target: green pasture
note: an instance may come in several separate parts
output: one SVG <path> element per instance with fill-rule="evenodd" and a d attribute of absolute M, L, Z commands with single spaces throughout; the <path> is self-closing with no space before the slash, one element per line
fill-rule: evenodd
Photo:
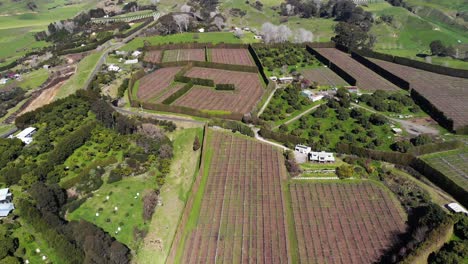
<path fill-rule="evenodd" d="M 51 263 L 63 263 L 65 260 L 59 258 L 56 254 L 54 249 L 49 247 L 48 243 L 49 242 L 42 238 L 42 234 L 35 231 L 33 227 L 21 220 L 20 219 L 21 227 L 16 229 L 13 233 L 14 237 L 18 238 L 20 246 L 24 247 L 25 251 L 24 260 L 29 260 L 29 263 L 44 263 L 41 256 L 46 256 L 48 261 Z M 40 251 L 38 254 L 36 251 L 38 248 Z"/>
<path fill-rule="evenodd" d="M 42 41 L 39 42 L 34 39 L 34 32 L 40 31 L 40 28 L 36 27 L 23 27 L 19 28 L 8 28 L 0 29 L 0 65 L 8 64 L 23 55 L 30 51 L 35 49 L 44 47 L 48 45 L 46 42 Z M 1 62 L 2 59 L 5 62 Z M 2 18 L 0 15 L 0 19 Z"/>
<path fill-rule="evenodd" d="M 213 148 L 209 147 L 210 141 L 213 135 L 211 130 L 207 130 L 205 135 L 207 138 L 208 145 L 204 147 L 203 151 L 204 151 L 203 171 L 203 175 L 198 175 L 198 177 L 202 177 L 198 191 L 189 195 L 194 195 L 194 199 L 187 223 L 183 229 L 182 239 L 181 239 L 176 251 L 175 263 L 180 263 L 185 245 L 185 243 L 190 234 L 196 227 L 199 216 L 200 215 L 201 205 L 208 178 L 210 168 L 210 164 L 213 154 Z"/>
<path fill-rule="evenodd" d="M 76 92 L 77 90 L 87 88 L 83 86 L 90 77 L 97 64 L 99 60 L 103 54 L 102 50 L 101 52 L 92 53 L 83 59 L 79 62 L 77 68 L 76 73 L 61 86 L 56 96 L 57 99 L 63 98 Z"/>
<path fill-rule="evenodd" d="M 125 178 L 120 181 L 111 184 L 105 183 L 94 193 L 93 197 L 90 198 L 76 210 L 66 216 L 68 220 L 78 220 L 83 219 L 93 223 L 100 227 L 121 242 L 125 244 L 135 251 L 138 243 L 134 238 L 134 227 L 144 231 L 148 228 L 148 224 L 143 221 L 143 197 L 146 191 L 151 190 L 157 186 L 155 179 L 147 174 Z M 109 200 L 106 200 L 106 196 L 109 196 Z M 114 211 L 115 207 L 117 207 L 118 211 Z M 117 231 L 120 226 L 121 232 Z M 99 212 L 99 216 L 95 215 Z"/>
<path fill-rule="evenodd" d="M 152 45 L 156 45 L 174 43 L 191 43 L 195 42 L 204 43 L 211 43 L 215 44 L 220 43 L 249 43 L 258 42 L 254 39 L 254 35 L 251 33 L 247 33 L 240 39 L 236 37 L 230 32 L 208 32 L 206 33 L 182 33 L 170 35 L 162 36 L 140 37 L 136 38 L 123 47 L 121 50 L 128 51 L 132 51 L 143 47 L 145 41 L 150 43 Z"/>
<path fill-rule="evenodd" d="M 401 7 L 394 7 L 386 2 L 370 4 L 365 9 L 373 13 L 378 17 L 384 15 L 391 15 L 394 17 L 392 25 L 381 23 L 372 27 L 371 32 L 378 38 L 374 48 L 376 51 L 423 61 L 424 59 L 415 55 L 419 54 L 430 54 L 429 44 L 435 40 L 440 40 L 446 45 L 451 45 L 455 46 L 459 44 L 468 42 L 468 33 L 456 27 L 448 25 L 436 20 L 432 20 L 418 16 Z M 451 67 L 464 68 L 468 69 L 468 63 L 448 58 L 433 58 L 432 63 Z"/>
<path fill-rule="evenodd" d="M 263 23 L 269 22 L 279 26 L 280 23 L 280 16 L 277 12 L 271 9 L 271 7 L 278 6 L 284 1 L 274 0 L 261 1 L 264 5 L 262 12 L 247 4 L 245 0 L 228 0 L 222 2 L 220 6 L 221 12 L 228 18 L 227 22 L 228 26 L 249 27 L 255 30 L 260 31 Z M 288 26 L 292 30 L 303 28 L 314 33 L 314 41 L 327 42 L 334 35 L 333 30 L 333 26 L 337 23 L 331 19 L 310 18 L 306 19 L 295 17 L 289 17 L 287 22 L 281 23 Z M 229 14 L 229 10 L 236 8 L 248 12 L 244 17 L 235 17 Z"/>
<path fill-rule="evenodd" d="M 48 70 L 41 68 L 33 71 L 22 75 L 20 81 L 12 81 L 7 84 L 8 85 L 9 85 L 13 82 L 19 87 L 26 90 L 37 88 L 47 80 L 50 74 Z M 0 89 L 4 86 L 6 85 L 0 85 Z"/>
<path fill-rule="evenodd" d="M 200 155 L 200 150 L 193 152 L 192 145 L 196 134 L 202 143 L 202 128 L 191 128 L 189 129 L 178 130 L 168 135 L 174 143 L 174 159 L 171 165 L 171 171 L 166 178 L 165 184 L 161 190 L 160 196 L 163 201 L 163 206 L 157 208 L 149 225 L 148 234 L 148 238 L 152 239 L 156 237 L 162 240 L 162 250 L 157 249 L 150 243 L 145 242 L 140 245 L 136 255 L 136 262 L 141 263 L 165 263 L 167 257 L 171 248 L 173 239 L 185 206 L 193 182 L 198 171 L 198 163 Z"/>

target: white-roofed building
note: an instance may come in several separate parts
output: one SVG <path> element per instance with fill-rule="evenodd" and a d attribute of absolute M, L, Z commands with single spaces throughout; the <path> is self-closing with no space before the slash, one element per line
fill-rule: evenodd
<path fill-rule="evenodd" d="M 143 53 L 140 51 L 136 50 L 132 53 L 132 57 L 138 57 Z"/>
<path fill-rule="evenodd" d="M 289 83 L 293 82 L 294 78 L 292 77 L 280 77 L 279 80 L 281 83 Z"/>
<path fill-rule="evenodd" d="M 323 151 L 319 152 L 310 152 L 309 155 L 309 160 L 315 162 L 327 163 L 328 162 L 335 162 L 335 159 L 333 153 L 325 152 L 326 151 Z"/>
<path fill-rule="evenodd" d="M 126 64 L 134 64 L 138 63 L 138 59 L 134 59 L 132 60 L 127 60 L 123 63 Z"/>
<path fill-rule="evenodd" d="M 3 188 L 5 189 L 0 189 L 0 217 L 6 217 L 13 209 L 14 211 L 14 206 L 12 202 L 12 195 L 8 188 Z"/>
<path fill-rule="evenodd" d="M 299 144 L 295 146 L 295 151 L 296 151 L 303 154 L 309 154 L 311 151 L 311 147 L 310 147 L 303 145 L 299 145 Z"/>
<path fill-rule="evenodd" d="M 32 137 L 34 133 L 35 135 L 36 129 L 37 128 L 32 127 L 28 127 L 19 133 L 15 136 L 13 136 L 19 139 L 24 142 L 24 143 L 28 145 L 29 144 L 32 142 L 33 138 Z"/>
<path fill-rule="evenodd" d="M 468 215 L 468 209 L 467 211 L 464 207 L 457 203 L 453 202 L 446 205 L 447 208 L 452 211 L 456 213 L 462 213 L 466 215 Z"/>
<path fill-rule="evenodd" d="M 112 64 L 108 66 L 108 71 L 118 72 L 120 71 L 120 67 L 116 65 Z"/>

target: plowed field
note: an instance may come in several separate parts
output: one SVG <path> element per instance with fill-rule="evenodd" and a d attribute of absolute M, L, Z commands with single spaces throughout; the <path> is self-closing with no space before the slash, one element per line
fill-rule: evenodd
<path fill-rule="evenodd" d="M 379 260 L 382 254 L 398 241 L 398 235 L 404 232 L 406 227 L 402 212 L 398 210 L 395 203 L 383 189 L 372 183 L 343 183 L 322 183 L 310 184 L 298 183 L 290 185 L 292 204 L 296 233 L 298 240 L 300 263 L 373 263 Z"/>
<path fill-rule="evenodd" d="M 229 133 L 217 132 L 211 132 L 212 138 L 206 147 L 213 151 L 204 191 L 201 199 L 200 214 L 196 220 L 196 225 L 187 238 L 182 254 L 182 263 L 288 263 L 288 255 L 285 216 L 281 186 L 280 181 L 287 178 L 282 154 L 271 146 L 251 140 L 247 140 Z"/>
<path fill-rule="evenodd" d="M 211 49 L 211 61 L 217 63 L 243 65 L 255 66 L 255 64 L 248 50 L 246 49 Z"/>
<path fill-rule="evenodd" d="M 183 67 L 169 67 L 167 68 L 162 68 L 157 70 L 150 74 L 146 75 L 139 80 L 140 84 L 139 88 L 137 92 L 137 97 L 143 101 L 147 101 L 154 98 L 159 96 L 167 88 L 168 88 L 173 81 L 175 76 Z"/>
<path fill-rule="evenodd" d="M 147 51 L 145 54 L 144 61 L 146 61 L 152 63 L 157 63 L 161 62 L 162 52 L 161 50 L 150 50 L 152 51 Z"/>
<path fill-rule="evenodd" d="M 320 68 L 310 69 L 303 70 L 302 73 L 305 78 L 311 82 L 316 82 L 320 85 L 341 86 L 348 85 L 347 82 L 331 70 L 329 68 L 321 67 Z"/>
<path fill-rule="evenodd" d="M 175 50 L 166 50 L 164 51 L 162 60 L 163 62 L 184 61 L 205 61 L 205 49 L 179 49 Z"/>
<path fill-rule="evenodd" d="M 247 113 L 251 111 L 264 92 L 259 78 L 256 73 L 250 73 L 206 68 L 194 67 L 185 74 L 187 76 L 214 80 L 215 84 L 223 84 L 230 83 L 235 85 L 235 91 L 218 91 L 213 88 L 203 87 L 194 87 L 188 92 L 174 102 L 174 105 L 178 105 L 203 110 L 216 110 L 233 112 L 238 113 Z"/>
<path fill-rule="evenodd" d="M 371 90 L 371 91 L 378 90 L 386 90 L 390 91 L 395 90 L 399 90 L 399 88 L 388 81 L 379 75 L 352 58 L 351 56 L 337 49 L 333 48 L 316 48 L 315 50 L 345 71 L 350 75 L 357 80 L 357 85 L 360 89 Z"/>

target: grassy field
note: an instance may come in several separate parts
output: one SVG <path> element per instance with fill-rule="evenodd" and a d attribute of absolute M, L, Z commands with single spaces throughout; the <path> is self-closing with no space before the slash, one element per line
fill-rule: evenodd
<path fill-rule="evenodd" d="M 378 25 L 374 25 L 371 31 L 378 39 L 374 48 L 378 51 L 394 55 L 407 57 L 423 61 L 425 59 L 415 56 L 418 54 L 430 54 L 429 45 L 432 40 L 440 40 L 446 45 L 455 45 L 468 42 L 468 33 L 456 27 L 453 27 L 435 20 L 430 20 L 426 18 L 422 18 L 401 7 L 394 7 L 386 2 L 381 3 L 371 4 L 365 9 L 373 13 L 378 17 L 382 15 L 393 15 L 394 21 L 392 25 L 382 23 Z M 455 67 L 468 69 L 468 63 L 448 58 L 433 58 L 433 63 L 440 64 L 451 67 Z"/>
<path fill-rule="evenodd" d="M 270 22 L 276 25 L 280 25 L 280 15 L 275 11 L 271 9 L 271 7 L 278 6 L 284 1 L 274 0 L 261 1 L 264 5 L 263 10 L 259 11 L 248 4 L 243 0 L 226 0 L 221 3 L 220 8 L 221 12 L 228 18 L 227 21 L 228 26 L 249 27 L 253 29 L 260 30 L 263 23 Z M 287 22 L 281 24 L 287 25 L 292 30 L 303 28 L 311 31 L 314 35 L 314 41 L 319 41 L 323 42 L 330 41 L 330 39 L 333 35 L 333 26 L 337 23 L 331 19 L 321 19 L 313 18 L 305 19 L 297 17 L 290 17 Z M 229 9 L 237 8 L 248 13 L 243 17 L 236 17 L 229 15 Z"/>
<path fill-rule="evenodd" d="M 144 242 L 137 251 L 136 260 L 137 263 L 164 263 L 170 250 L 173 238 L 178 224 L 178 220 L 181 216 L 194 178 L 198 170 L 197 166 L 200 154 L 200 151 L 194 152 L 192 149 L 192 144 L 196 134 L 202 140 L 202 128 L 192 128 L 188 129 L 179 130 L 169 135 L 174 143 L 174 162 L 171 166 L 171 173 L 166 177 L 166 182 L 161 191 L 160 197 L 162 198 L 164 205 L 157 208 L 149 226 L 148 234 Z M 161 240 L 160 246 L 150 242 L 156 240 Z"/>
<path fill-rule="evenodd" d="M 148 223 L 144 223 L 143 218 L 143 197 L 146 191 L 150 190 L 157 187 L 156 181 L 150 175 L 144 174 L 143 175 L 125 178 L 118 182 L 110 184 L 104 183 L 99 190 L 94 192 L 94 196 L 90 198 L 76 210 L 67 216 L 67 220 L 78 220 L 83 219 L 93 223 L 100 227 L 121 242 L 125 244 L 135 251 L 138 243 L 134 238 L 134 227 L 145 231 L 148 227 Z M 109 200 L 106 200 L 106 196 L 109 196 Z M 121 229 L 120 233 L 118 230 L 119 226 Z M 95 215 L 99 212 L 99 216 Z M 117 211 L 114 210 L 117 206 Z"/>
<path fill-rule="evenodd" d="M 75 74 L 68 80 L 62 86 L 58 92 L 56 96 L 57 99 L 65 97 L 72 94 L 80 89 L 85 89 L 84 85 L 91 75 L 103 53 L 104 52 L 96 52 L 98 53 L 93 53 L 89 55 L 79 62 L 78 67 Z"/>
<path fill-rule="evenodd" d="M 198 175 L 198 177 L 202 177 L 199 188 L 197 193 L 191 193 L 191 195 L 194 195 L 194 199 L 191 211 L 187 222 L 183 229 L 182 238 L 178 246 L 177 251 L 176 258 L 175 256 L 176 263 L 181 260 L 186 240 L 191 232 L 195 229 L 197 225 L 197 221 L 201 212 L 200 212 L 203 196 L 208 178 L 209 171 L 210 167 L 210 164 L 213 154 L 214 149 L 206 147 L 205 146 L 204 151 L 203 171 L 203 175 Z M 207 138 L 206 142 L 210 142 L 213 135 L 213 131 L 207 130 L 205 135 Z"/>
<path fill-rule="evenodd" d="M 17 86 L 22 88 L 23 89 L 28 90 L 33 89 L 38 87 L 46 81 L 50 74 L 48 70 L 41 68 L 39 69 L 22 75 L 20 81 L 14 81 Z M 6 85 L 0 85 L 0 89 L 4 86 Z M 8 86 L 10 83 L 9 81 Z"/>
<path fill-rule="evenodd" d="M 251 33 L 247 33 L 240 39 L 236 37 L 230 32 L 208 32 L 206 33 L 183 33 L 171 35 L 163 36 L 154 36 L 150 37 L 136 38 L 123 47 L 121 50 L 128 51 L 132 51 L 137 49 L 143 47 L 144 42 L 146 41 L 154 45 L 173 43 L 189 43 L 193 42 L 206 43 L 211 43 L 215 44 L 223 42 L 226 43 L 249 43 L 258 42 L 254 39 L 254 35 Z"/>

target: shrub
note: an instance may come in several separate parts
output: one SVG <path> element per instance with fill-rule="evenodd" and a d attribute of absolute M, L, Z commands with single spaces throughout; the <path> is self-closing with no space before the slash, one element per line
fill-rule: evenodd
<path fill-rule="evenodd" d="M 216 84 L 215 89 L 218 90 L 235 90 L 235 85 L 233 84 Z"/>
<path fill-rule="evenodd" d="M 123 176 L 123 175 L 116 170 L 115 169 L 111 171 L 109 175 L 107 183 L 112 183 L 117 182 L 121 180 L 122 180 Z"/>
<path fill-rule="evenodd" d="M 195 136 L 195 138 L 193 144 L 193 150 L 196 151 L 200 148 L 201 144 L 200 146 L 200 141 L 198 136 Z"/>
<path fill-rule="evenodd" d="M 151 191 L 145 195 L 143 199 L 143 218 L 146 222 L 147 221 L 151 220 L 151 218 L 155 210 L 156 204 L 157 206 L 158 196 L 155 191 Z"/>

